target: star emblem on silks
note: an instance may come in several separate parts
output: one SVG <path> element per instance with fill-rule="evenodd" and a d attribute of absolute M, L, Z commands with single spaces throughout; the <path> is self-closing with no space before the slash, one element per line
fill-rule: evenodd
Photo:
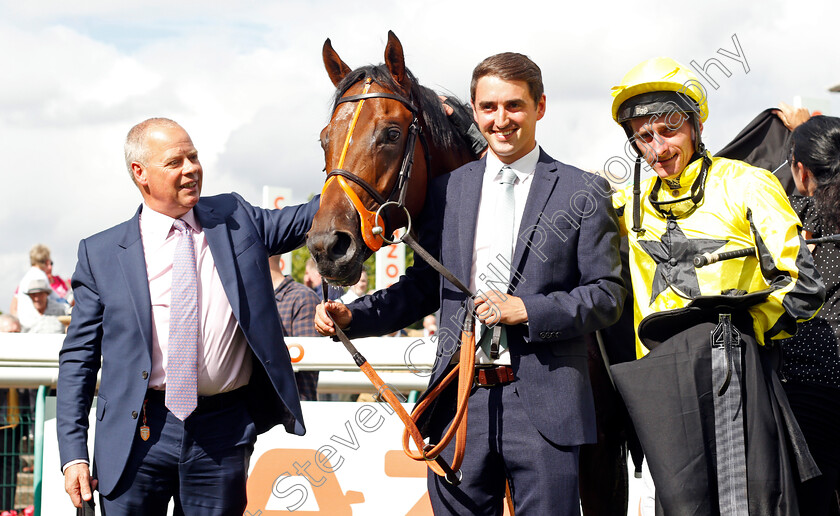
<path fill-rule="evenodd" d="M 639 245 L 654 261 L 656 265 L 652 287 L 651 304 L 669 285 L 679 290 L 679 292 L 693 299 L 701 295 L 693 260 L 696 255 L 717 250 L 726 244 L 729 240 L 707 239 L 688 239 L 675 220 L 668 220 L 665 232 L 659 241 L 649 240 L 638 240 Z"/>

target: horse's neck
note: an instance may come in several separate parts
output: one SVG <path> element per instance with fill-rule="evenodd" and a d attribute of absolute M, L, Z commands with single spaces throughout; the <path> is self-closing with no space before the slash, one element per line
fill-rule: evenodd
<path fill-rule="evenodd" d="M 433 178 L 446 174 L 476 159 L 468 149 L 461 148 L 454 152 L 449 152 L 439 149 L 432 149 L 431 156 L 432 165 L 430 168 L 430 176 Z"/>

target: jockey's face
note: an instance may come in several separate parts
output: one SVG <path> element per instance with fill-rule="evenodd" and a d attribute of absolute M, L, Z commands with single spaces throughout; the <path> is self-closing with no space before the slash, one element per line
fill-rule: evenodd
<path fill-rule="evenodd" d="M 642 152 L 646 161 L 654 170 L 661 179 L 678 177 L 690 162 L 695 150 L 694 139 L 694 128 L 689 118 L 685 118 L 684 122 L 675 127 L 658 118 L 641 117 L 629 120 L 635 138 L 634 143 Z M 702 124 L 699 125 L 702 133 Z"/>

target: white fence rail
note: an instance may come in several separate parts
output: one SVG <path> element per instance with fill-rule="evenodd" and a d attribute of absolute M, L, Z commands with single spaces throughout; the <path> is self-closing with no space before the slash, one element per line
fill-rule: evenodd
<path fill-rule="evenodd" d="M 58 375 L 58 354 L 64 339 L 63 335 L 16 334 L 0 333 L 0 388 L 32 388 L 41 385 L 56 387 Z M 436 345 L 427 338 L 401 337 L 379 337 L 354 340 L 354 344 L 380 374 L 385 382 L 403 392 L 425 389 L 435 355 Z M 327 338 L 287 338 L 287 343 L 295 370 L 321 370 L 319 378 L 319 392 L 336 393 L 373 392 L 372 387 L 363 373 L 359 372 L 352 358 L 342 345 Z"/>

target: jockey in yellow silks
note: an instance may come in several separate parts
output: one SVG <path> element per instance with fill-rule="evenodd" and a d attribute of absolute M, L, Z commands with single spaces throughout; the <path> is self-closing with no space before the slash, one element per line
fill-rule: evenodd
<path fill-rule="evenodd" d="M 796 322 L 812 318 L 821 305 L 824 293 L 822 283 L 799 233 L 800 223 L 777 179 L 767 171 L 733 160 L 712 157 L 705 149 L 701 137 L 703 125 L 708 116 L 708 107 L 702 86 L 693 74 L 671 58 L 654 58 L 634 67 L 613 90 L 612 118 L 622 126 L 641 158 L 637 160 L 634 184 L 614 194 L 613 203 L 618 211 L 622 233 L 629 239 L 635 325 L 650 314 L 684 307 L 699 295 L 717 295 L 732 289 L 753 292 L 771 287 L 775 289 L 765 301 L 749 308 L 757 342 L 766 345 L 768 339 L 786 338 L 795 332 Z M 698 254 L 739 249 L 756 246 L 757 255 L 723 261 L 696 269 L 692 260 Z M 645 159 L 656 174 L 641 182 L 639 177 L 640 159 Z M 648 353 L 636 334 L 636 350 L 639 357 Z M 634 187 L 639 189 L 638 199 L 634 202 Z"/>

